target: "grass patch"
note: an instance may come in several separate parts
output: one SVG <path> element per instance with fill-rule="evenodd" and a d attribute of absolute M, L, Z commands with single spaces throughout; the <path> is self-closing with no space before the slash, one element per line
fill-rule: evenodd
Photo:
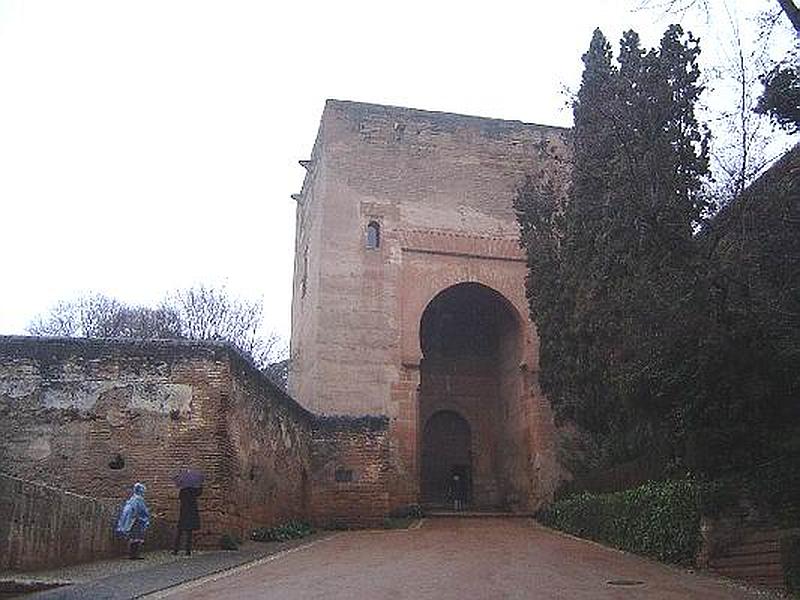
<path fill-rule="evenodd" d="M 410 516 L 404 517 L 386 517 L 383 522 L 383 529 L 408 529 L 412 524 L 418 520 L 418 518 Z"/>
<path fill-rule="evenodd" d="M 251 536 L 252 540 L 260 542 L 279 542 L 302 538 L 314 533 L 315 531 L 308 523 L 301 521 L 290 521 L 284 524 L 272 527 L 258 528 L 252 531 Z"/>
<path fill-rule="evenodd" d="M 234 551 L 239 549 L 241 542 L 240 538 L 236 534 L 230 533 L 224 533 L 220 538 L 220 546 L 222 550 Z"/>

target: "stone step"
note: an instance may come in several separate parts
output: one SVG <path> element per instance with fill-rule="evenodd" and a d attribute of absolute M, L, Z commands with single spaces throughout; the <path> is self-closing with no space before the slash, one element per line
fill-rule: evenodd
<path fill-rule="evenodd" d="M 770 563 L 772 564 L 741 566 L 731 566 L 712 568 L 711 570 L 716 573 L 738 579 L 765 578 L 779 578 L 782 582 L 784 574 L 781 564 Z"/>
<path fill-rule="evenodd" d="M 451 518 L 532 518 L 534 513 L 497 511 L 471 511 L 467 510 L 463 511 L 431 510 L 425 510 L 423 515 L 427 518 L 440 518 L 444 517 Z"/>
<path fill-rule="evenodd" d="M 733 556 L 723 556 L 714 558 L 710 560 L 709 565 L 712 569 L 723 567 L 762 565 L 776 564 L 781 566 L 781 554 L 778 550 L 769 552 L 762 552 L 751 554 L 741 554 Z"/>
<path fill-rule="evenodd" d="M 748 543 L 741 543 L 726 549 L 719 554 L 719 558 L 726 558 L 735 556 L 757 554 L 771 552 L 780 552 L 780 543 L 776 540 L 771 541 Z"/>

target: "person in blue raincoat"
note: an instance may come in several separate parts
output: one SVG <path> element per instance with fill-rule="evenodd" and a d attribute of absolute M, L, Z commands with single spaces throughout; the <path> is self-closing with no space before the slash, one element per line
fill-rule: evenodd
<path fill-rule="evenodd" d="M 127 539 L 129 544 L 129 559 L 141 559 L 140 550 L 144 540 L 145 533 L 150 523 L 150 513 L 144 499 L 145 487 L 142 483 L 137 482 L 133 487 L 133 493 L 123 506 L 118 519 L 115 530 L 118 535 Z"/>

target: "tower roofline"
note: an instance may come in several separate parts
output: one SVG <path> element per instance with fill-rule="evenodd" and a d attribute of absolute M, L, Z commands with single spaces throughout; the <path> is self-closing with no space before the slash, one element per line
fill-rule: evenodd
<path fill-rule="evenodd" d="M 381 115 L 387 117 L 407 118 L 423 120 L 438 124 L 457 123 L 461 125 L 471 124 L 482 127 L 492 127 L 500 129 L 510 129 L 527 128 L 545 129 L 565 133 L 570 132 L 572 128 L 550 125 L 524 122 L 519 120 L 510 120 L 448 112 L 427 110 L 405 107 L 336 99 L 327 99 L 325 103 L 325 111 L 334 110 L 348 113 L 354 115 Z"/>

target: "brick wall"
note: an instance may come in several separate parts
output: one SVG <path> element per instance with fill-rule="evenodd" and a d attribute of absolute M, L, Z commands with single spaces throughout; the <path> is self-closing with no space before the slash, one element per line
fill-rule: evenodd
<path fill-rule="evenodd" d="M 222 437 L 226 486 L 225 527 L 243 536 L 254 526 L 267 526 L 293 519 L 309 518 L 311 500 L 310 475 L 311 464 L 310 453 L 311 432 L 315 417 L 278 389 L 250 364 L 238 355 L 233 355 L 231 361 L 231 376 L 224 409 L 227 427 Z"/>
<path fill-rule="evenodd" d="M 375 525 L 386 515 L 393 467 L 384 418 L 320 418 L 301 407 L 230 347 L 221 344 L 166 341 L 97 340 L 19 337 L 0 337 L 0 471 L 117 505 L 129 495 L 132 482 L 141 481 L 147 485 L 146 499 L 157 522 L 172 528 L 177 519 L 177 490 L 171 481 L 174 474 L 186 466 L 204 471 L 206 480 L 200 502 L 202 526 L 197 538 L 200 545 L 215 546 L 224 531 L 245 535 L 252 527 L 273 525 L 297 517 L 321 523 L 341 522 L 353 526 Z M 341 466 L 354 472 L 353 482 L 335 482 L 335 470 Z"/>
<path fill-rule="evenodd" d="M 112 527 L 118 508 L 117 504 L 71 493 L 51 487 L 0 474 L 0 514 L 4 516 L 0 521 L 0 571 L 33 569 L 50 566 L 58 566 L 122 554 L 128 547 L 113 536 Z M 157 525 L 148 534 L 149 543 L 163 541 L 165 535 L 164 528 Z"/>
<path fill-rule="evenodd" d="M 132 483 L 142 481 L 147 487 L 146 498 L 156 519 L 174 523 L 177 519 L 177 492 L 171 478 L 182 467 L 200 468 L 208 477 L 201 503 L 205 522 L 198 541 L 217 528 L 215 522 L 225 511 L 226 478 L 219 448 L 225 429 L 222 407 L 222 392 L 228 380 L 228 350 L 221 346 L 168 342 L 147 342 L 21 338 L 3 338 L 0 344 L 0 469 L 9 474 L 44 483 L 87 496 L 119 502 L 129 495 Z"/>
<path fill-rule="evenodd" d="M 390 509 L 390 490 L 394 474 L 387 418 L 358 417 L 321 417 L 316 421 L 313 433 L 312 454 L 313 521 L 328 527 L 366 527 L 379 526 Z"/>

